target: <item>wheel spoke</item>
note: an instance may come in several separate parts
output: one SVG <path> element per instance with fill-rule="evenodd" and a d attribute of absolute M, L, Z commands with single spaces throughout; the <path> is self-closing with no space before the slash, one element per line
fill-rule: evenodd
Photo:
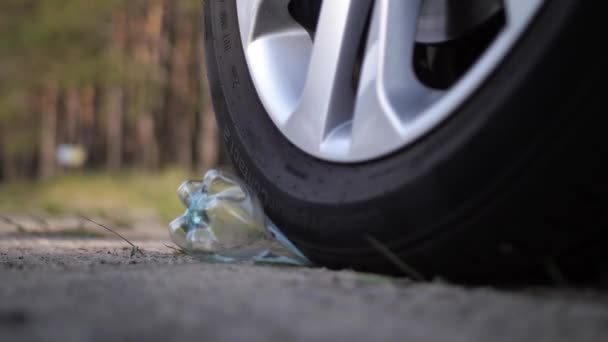
<path fill-rule="evenodd" d="M 535 14 L 537 10 L 542 4 L 544 0 L 504 0 L 504 6 L 507 17 L 507 26 L 512 26 L 519 27 L 523 23 L 527 22 L 531 15 Z"/>
<path fill-rule="evenodd" d="M 297 29 L 298 26 L 289 14 L 288 9 L 289 0 L 237 0 L 242 4 L 237 7 L 239 13 L 238 17 L 241 30 L 241 36 L 245 50 L 252 43 L 265 35 L 274 34 L 279 32 Z"/>
<path fill-rule="evenodd" d="M 256 87 L 261 91 L 278 95 L 273 97 L 261 97 L 262 102 L 269 112 L 278 113 L 273 118 L 278 125 L 282 125 L 294 110 L 301 95 L 312 48 L 312 41 L 306 30 L 296 23 L 289 13 L 288 8 L 289 0 L 238 0 L 239 22 L 244 49 Z"/>
<path fill-rule="evenodd" d="M 303 92 L 298 106 L 285 125 L 285 129 L 292 140 L 299 141 L 306 141 L 308 145 L 320 148 L 322 141 L 332 129 L 348 120 L 352 115 L 354 100 L 354 93 L 351 86 L 353 70 L 357 51 L 366 20 L 371 6 L 371 0 L 332 0 L 323 2 L 319 19 Z"/>
<path fill-rule="evenodd" d="M 352 142 L 351 151 L 361 153 L 377 144 L 391 145 L 400 142 L 406 124 L 414 119 L 430 104 L 437 100 L 442 92 L 424 86 L 418 79 L 413 69 L 413 51 L 415 42 L 417 22 L 421 0 L 377 0 L 374 11 L 357 96 L 352 131 Z M 382 132 L 374 136 L 369 132 Z"/>

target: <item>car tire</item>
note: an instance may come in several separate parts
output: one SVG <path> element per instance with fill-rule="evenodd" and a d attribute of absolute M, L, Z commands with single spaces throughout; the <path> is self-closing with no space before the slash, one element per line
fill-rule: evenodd
<path fill-rule="evenodd" d="M 381 158 L 354 164 L 335 163 L 318 159 L 302 151 L 285 138 L 269 117 L 256 92 L 241 45 L 235 1 L 205 0 L 204 5 L 204 30 L 208 77 L 222 139 L 237 172 L 259 196 L 268 215 L 293 243 L 317 264 L 333 268 L 346 268 L 408 275 L 429 279 L 437 276 L 456 281 L 475 281 L 530 279 L 531 275 L 550 280 L 571 279 L 596 274 L 605 255 L 608 205 L 607 168 L 602 160 L 608 155 L 605 131 L 607 124 L 602 86 L 606 78 L 606 54 L 601 45 L 600 1 L 548 0 L 521 38 L 492 74 L 450 117 L 414 143 Z"/>

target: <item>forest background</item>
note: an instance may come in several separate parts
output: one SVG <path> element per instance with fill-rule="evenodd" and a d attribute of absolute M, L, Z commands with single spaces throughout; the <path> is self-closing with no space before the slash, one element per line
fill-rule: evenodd
<path fill-rule="evenodd" d="M 224 162 L 205 76 L 200 0 L 1 0 L 0 5 L 0 213 L 17 209 L 53 211 L 115 207 L 119 209 L 128 205 L 152 207 L 167 217 L 175 209 L 174 190 L 185 177 L 201 177 L 204 171 Z"/>

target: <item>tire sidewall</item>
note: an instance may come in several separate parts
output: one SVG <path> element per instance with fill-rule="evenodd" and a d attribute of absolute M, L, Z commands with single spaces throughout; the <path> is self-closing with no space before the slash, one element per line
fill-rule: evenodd
<path fill-rule="evenodd" d="M 207 0 L 206 5 L 206 47 L 213 98 L 223 141 L 238 173 L 260 197 L 266 211 L 296 244 L 311 249 L 331 249 L 337 253 L 369 253 L 369 246 L 363 237 L 370 236 L 397 244 L 413 243 L 450 227 L 457 228 L 464 217 L 488 197 L 496 194 L 505 183 L 504 179 L 517 176 L 518 167 L 537 152 L 538 142 L 565 114 L 554 99 L 565 96 L 561 83 L 577 79 L 572 70 L 561 70 L 560 64 L 552 63 L 550 53 L 560 44 L 573 44 L 564 40 L 567 24 L 555 26 L 555 22 L 567 23 L 575 16 L 576 2 L 560 1 L 549 2 L 523 38 L 505 60 L 468 101 L 439 126 L 415 143 L 386 157 L 368 162 L 348 165 L 326 162 L 307 155 L 293 145 L 283 136 L 270 119 L 256 93 L 242 49 L 234 1 Z M 567 50 L 560 57 L 561 61 L 580 58 Z"/>

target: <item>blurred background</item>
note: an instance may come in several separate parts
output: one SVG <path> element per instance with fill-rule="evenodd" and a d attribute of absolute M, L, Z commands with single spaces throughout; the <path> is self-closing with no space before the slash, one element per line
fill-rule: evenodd
<path fill-rule="evenodd" d="M 200 0 L 1 0 L 0 5 L 0 221 L 11 222 L 24 215 L 53 216 L 80 214 L 112 217 L 121 225 L 129 225 L 134 216 L 154 217 L 164 224 L 184 209 L 175 196 L 176 187 L 185 179 L 202 177 L 205 170 L 224 163 L 205 77 Z"/>

